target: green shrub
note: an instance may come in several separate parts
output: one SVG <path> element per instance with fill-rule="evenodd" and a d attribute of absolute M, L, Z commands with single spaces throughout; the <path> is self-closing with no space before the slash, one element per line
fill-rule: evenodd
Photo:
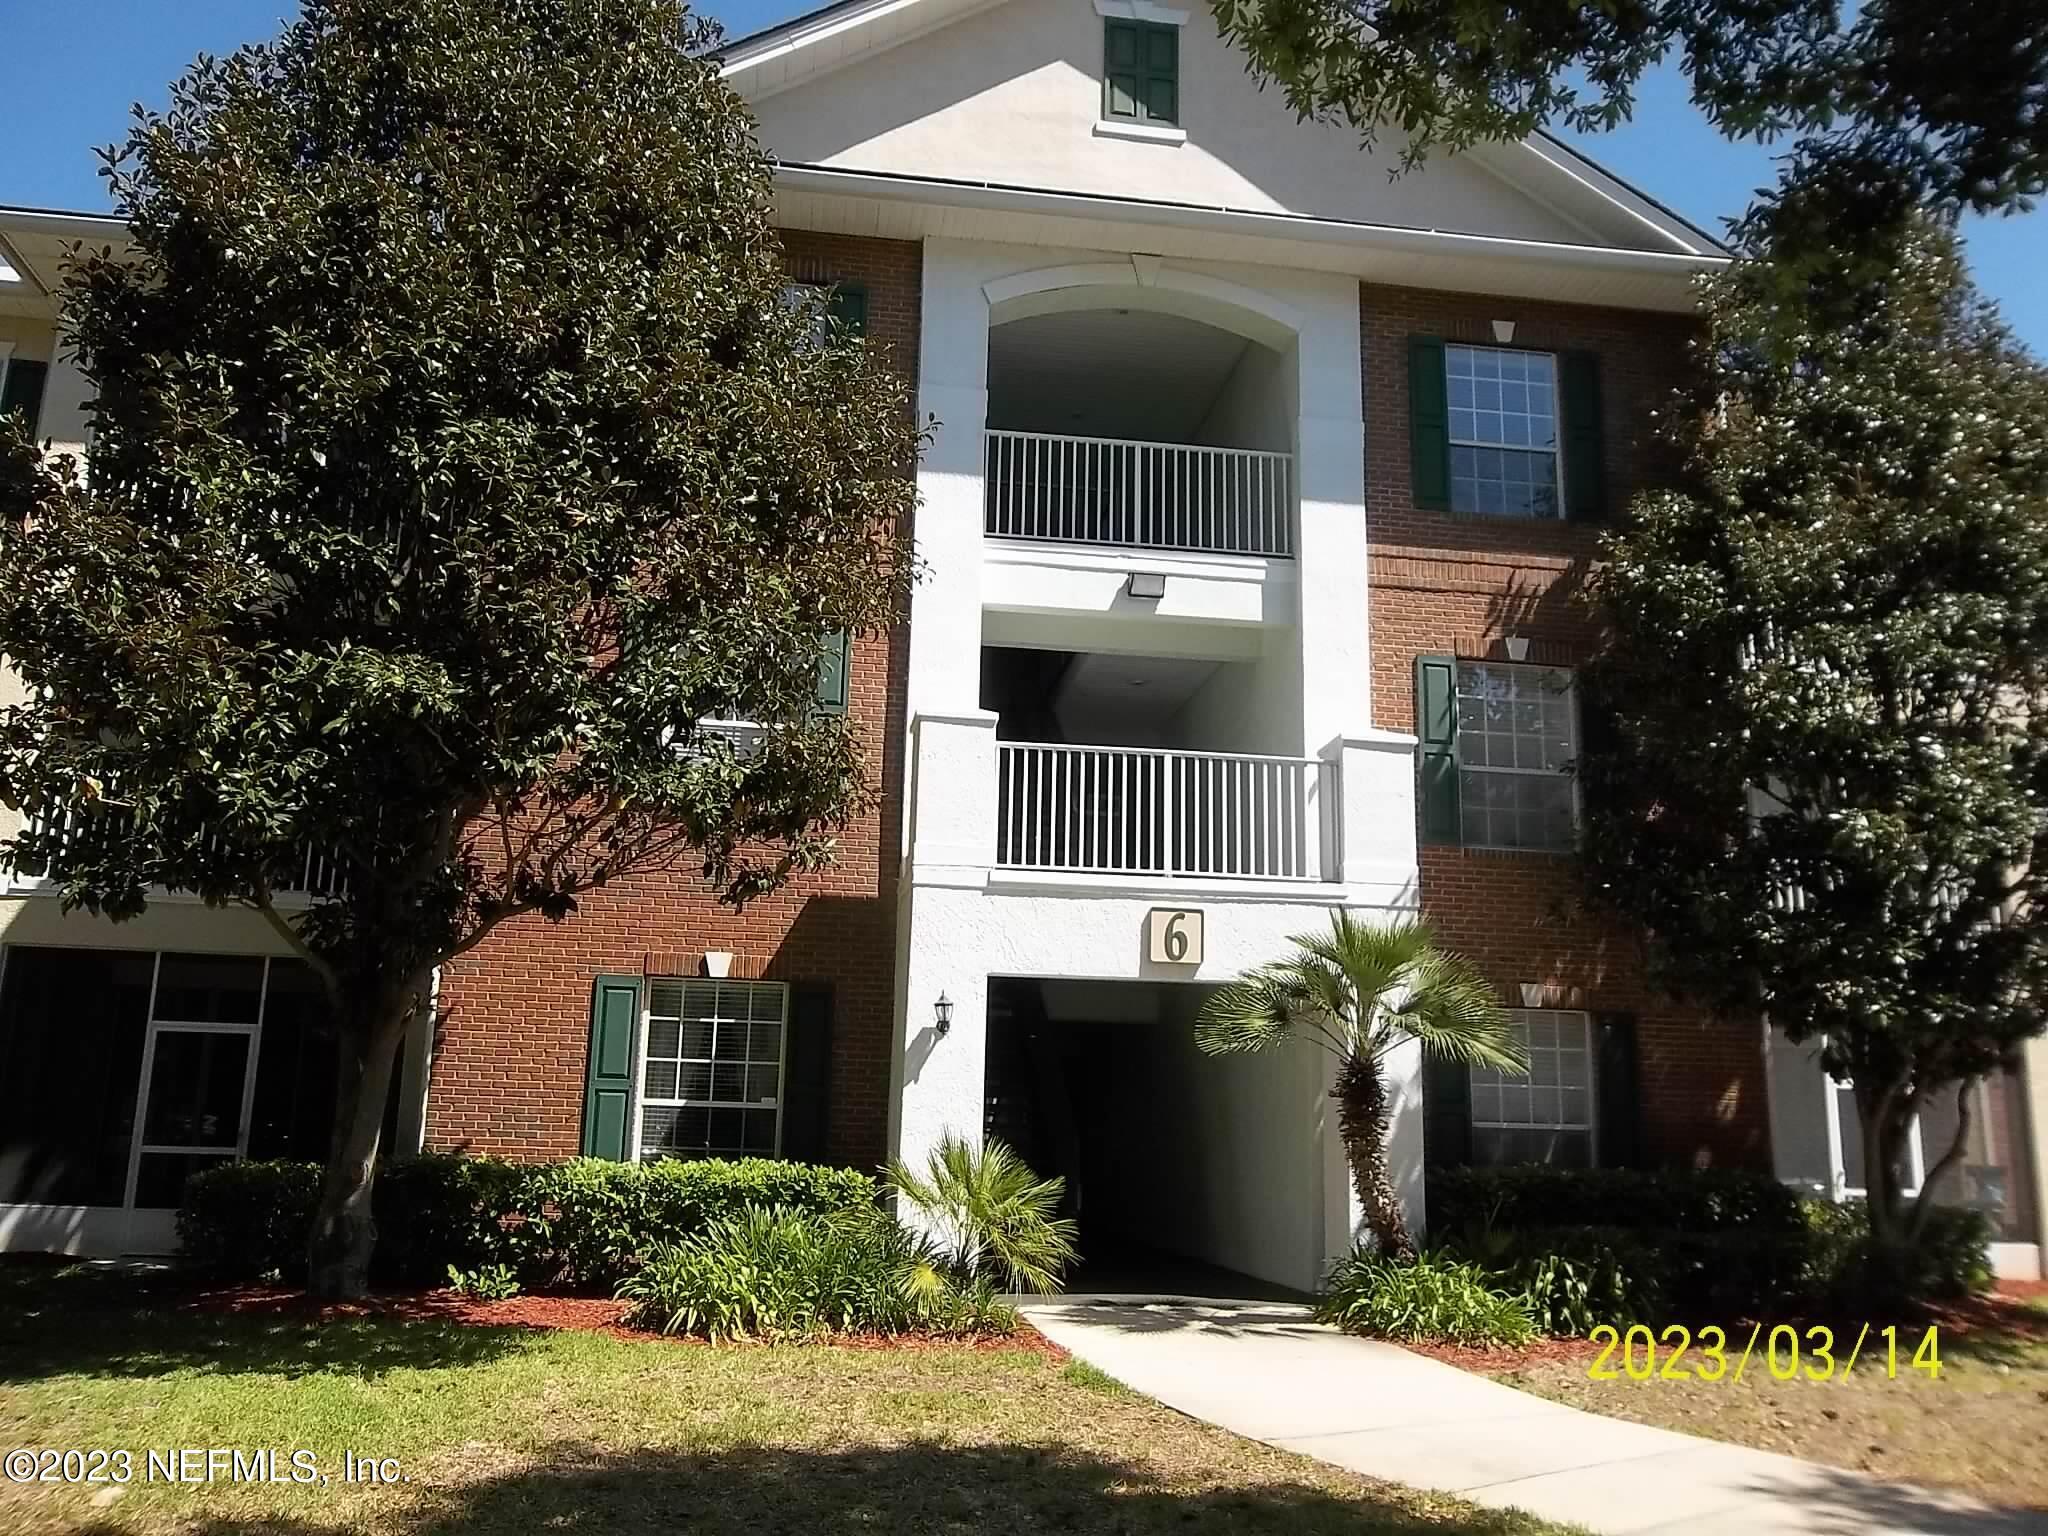
<path fill-rule="evenodd" d="M 667 1160 L 646 1165 L 584 1158 L 528 1169 L 519 1207 L 530 1228 L 525 1240 L 526 1260 L 534 1284 L 600 1292 L 613 1290 L 650 1252 L 687 1236 L 714 1220 L 754 1207 L 777 1207 L 821 1214 L 876 1209 L 880 1191 L 871 1176 L 850 1169 L 760 1158 L 733 1160 Z"/>
<path fill-rule="evenodd" d="M 1017 1327 L 1016 1315 L 1000 1304 L 988 1283 L 955 1285 L 932 1246 L 879 1210 L 814 1211 L 788 1207 L 755 1207 L 711 1218 L 699 1231 L 656 1251 L 618 1287 L 619 1296 L 633 1303 L 627 1317 L 632 1326 L 713 1338 L 804 1338 L 846 1332 L 1008 1333 Z"/>
<path fill-rule="evenodd" d="M 1042 1293 L 1058 1291 L 1066 1269 L 1077 1260 L 1076 1223 L 1058 1215 L 1065 1184 L 1059 1177 L 1040 1178 L 1002 1142 L 990 1138 L 973 1145 L 949 1133 L 932 1149 L 922 1172 L 898 1160 L 891 1163 L 885 1181 L 902 1202 L 916 1211 L 960 1279 L 999 1278 L 1013 1290 Z"/>
<path fill-rule="evenodd" d="M 1433 1228 L 1452 1233 L 1489 1225 L 1507 1229 L 1591 1227 L 1697 1232 L 1764 1231 L 1796 1233 L 1804 1227 L 1798 1192 L 1767 1174 L 1731 1169 L 1682 1170 L 1574 1169 L 1537 1165 L 1437 1168 L 1427 1176 L 1426 1207 Z"/>
<path fill-rule="evenodd" d="M 1442 1342 L 1481 1346 L 1517 1345 L 1530 1341 L 1535 1331 L 1527 1302 L 1477 1265 L 1443 1254 L 1425 1254 L 1409 1263 L 1388 1259 L 1363 1246 L 1333 1265 L 1315 1310 L 1319 1319 L 1354 1333 L 1397 1341 Z"/>
<path fill-rule="evenodd" d="M 371 1278 L 378 1287 L 415 1289 L 443 1283 L 451 1267 L 466 1273 L 503 1265 L 524 1289 L 576 1289 L 600 1294 L 612 1290 L 648 1253 L 697 1231 L 708 1221 L 760 1205 L 816 1212 L 878 1210 L 879 1190 L 873 1178 L 853 1170 L 763 1159 L 674 1161 L 644 1165 L 586 1159 L 528 1166 L 494 1159 L 429 1154 L 393 1158 L 379 1170 L 371 1198 L 377 1236 Z M 181 1244 L 188 1260 L 217 1279 L 247 1281 L 274 1275 L 299 1284 L 321 1175 L 314 1163 L 229 1163 L 193 1176 L 178 1218 Z"/>
<path fill-rule="evenodd" d="M 293 1285 L 303 1283 L 312 1215 L 318 1203 L 321 1171 L 316 1164 L 281 1160 L 222 1162 L 187 1179 L 176 1223 L 184 1262 L 213 1279 L 232 1282 L 276 1280 Z"/>
<path fill-rule="evenodd" d="M 1990 1288 L 1993 1278 L 1987 1249 L 1993 1232 L 1982 1212 L 1958 1208 L 1938 1208 L 1930 1214 L 1925 1231 L 1902 1273 L 1874 1260 L 1866 1205 L 1862 1200 L 1839 1203 L 1810 1199 L 1804 1203 L 1809 1241 L 1803 1289 L 1842 1310 L 1896 1309 L 1931 1299 L 1955 1300 Z"/>
<path fill-rule="evenodd" d="M 371 1200 L 377 1238 L 372 1257 L 372 1279 L 378 1286 L 409 1289 L 440 1283 L 450 1268 L 471 1270 L 500 1263 L 522 1273 L 520 1194 L 529 1169 L 507 1161 L 440 1154 L 395 1156 L 379 1169 Z"/>
<path fill-rule="evenodd" d="M 1897 1310 L 1924 1300 L 1962 1296 L 1989 1284 L 1988 1226 L 1977 1212 L 1939 1208 L 1904 1273 L 1892 1274 L 1872 1263 L 1866 1210 L 1860 1202 L 1836 1204 L 1801 1196 L 1781 1185 L 1768 1195 L 1754 1187 L 1762 1176 L 1515 1168 L 1443 1170 L 1430 1177 L 1432 1223 L 1452 1233 L 1445 1246 L 1484 1269 L 1496 1283 L 1526 1293 L 1535 1322 L 1545 1332 L 1583 1333 L 1594 1323 L 1733 1320 L 1874 1309 Z M 1595 1219 L 1551 1222 L 1523 1218 L 1552 1213 Z M 1441 1225 L 1460 1213 L 1470 1217 L 1461 1227 Z M 1670 1197 L 1660 1208 L 1651 1197 L 1660 1190 Z"/>
<path fill-rule="evenodd" d="M 520 1294 L 522 1288 L 510 1265 L 499 1263 L 466 1271 L 451 1264 L 447 1270 L 448 1284 L 457 1292 L 485 1302 L 510 1299 Z"/>

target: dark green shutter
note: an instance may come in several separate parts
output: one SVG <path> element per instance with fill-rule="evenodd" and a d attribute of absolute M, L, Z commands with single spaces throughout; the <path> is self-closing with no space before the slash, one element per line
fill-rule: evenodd
<path fill-rule="evenodd" d="M 817 700 L 820 709 L 829 714 L 844 714 L 847 708 L 850 671 L 850 638 L 845 631 L 836 631 L 826 635 L 822 644 L 818 673 Z"/>
<path fill-rule="evenodd" d="M 1603 432 L 1602 396 L 1598 356 L 1590 352 L 1576 351 L 1559 354 L 1561 431 L 1567 516 L 1572 520 L 1599 521 L 1607 515 L 1606 471 Z"/>
<path fill-rule="evenodd" d="M 1431 1053 L 1424 1056 L 1424 1160 L 1426 1168 L 1456 1167 L 1470 1163 L 1472 1142 L 1469 1067 Z"/>
<path fill-rule="evenodd" d="M 832 992 L 830 986 L 799 984 L 791 987 L 784 1070 L 781 1140 L 781 1157 L 793 1160 L 815 1162 L 825 1159 L 832 1057 Z"/>
<path fill-rule="evenodd" d="M 1592 1016 L 1595 1044 L 1595 1133 L 1598 1161 L 1602 1167 L 1634 1167 L 1642 1165 L 1641 1128 L 1641 1104 L 1636 1015 L 1625 1012 L 1600 1012 Z"/>
<path fill-rule="evenodd" d="M 1456 662 L 1454 657 L 1425 655 L 1416 658 L 1416 694 L 1419 774 L 1418 799 L 1420 838 L 1426 844 L 1457 844 L 1461 836 L 1458 770 L 1456 746 Z"/>
<path fill-rule="evenodd" d="M 1413 502 L 1418 508 L 1449 511 L 1451 503 L 1449 427 L 1445 345 L 1440 337 L 1412 334 L 1408 340 L 1411 482 Z"/>
<path fill-rule="evenodd" d="M 1104 116 L 1171 124 L 1178 123 L 1177 28 L 1125 20 L 1105 21 L 1104 46 Z"/>
<path fill-rule="evenodd" d="M 827 306 L 830 317 L 849 334 L 864 335 L 867 315 L 867 295 L 865 289 L 857 285 L 841 283 L 833 287 Z"/>
<path fill-rule="evenodd" d="M 14 359 L 5 366 L 4 385 L 0 385 L 0 416 L 18 414 L 23 415 L 30 437 L 36 436 L 49 365 L 45 362 Z"/>
<path fill-rule="evenodd" d="M 584 1156 L 621 1160 L 628 1159 L 629 1119 L 636 1037 L 639 1022 L 641 977 L 601 974 L 594 983 L 581 1151 Z"/>

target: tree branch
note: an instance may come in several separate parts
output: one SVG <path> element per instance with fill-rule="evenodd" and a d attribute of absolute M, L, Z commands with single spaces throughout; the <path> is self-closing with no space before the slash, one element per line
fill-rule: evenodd
<path fill-rule="evenodd" d="M 1949 1147 L 1933 1166 L 1925 1170 L 1921 1186 L 1908 1222 L 1909 1235 L 1916 1244 L 1923 1234 L 1934 1207 L 1933 1197 L 1938 1185 L 1962 1160 L 1973 1124 L 1973 1108 L 1970 1090 L 1977 1080 L 1973 1076 L 1960 1079 L 1957 1086 L 1957 1131 Z"/>

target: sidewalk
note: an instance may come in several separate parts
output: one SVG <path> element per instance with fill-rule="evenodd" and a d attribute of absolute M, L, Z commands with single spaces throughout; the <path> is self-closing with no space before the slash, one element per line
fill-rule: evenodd
<path fill-rule="evenodd" d="M 1929 1536 L 2048 1536 L 2048 1513 L 1994 1509 L 1964 1495 L 1888 1483 L 1800 1460 L 1598 1416 L 1529 1395 L 1387 1344 L 1352 1338 L 1310 1321 L 1305 1307 L 1280 1303 L 1094 1296 L 1038 1299 L 1022 1310 L 1042 1333 L 1107 1374 L 1174 1408 L 1238 1433 L 1395 1483 L 1456 1493 L 1486 1506 L 1515 1507 L 1612 1536 L 1651 1532 L 1682 1536 L 1775 1536 L 1779 1533 L 1924 1533 Z"/>

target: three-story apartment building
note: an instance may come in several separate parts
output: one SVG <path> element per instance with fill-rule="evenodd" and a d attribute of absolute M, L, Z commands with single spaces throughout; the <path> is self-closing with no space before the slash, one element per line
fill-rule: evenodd
<path fill-rule="evenodd" d="M 1191 1023 L 1204 991 L 1349 908 L 1380 917 L 1422 912 L 1502 990 L 1532 1056 L 1526 1081 L 1394 1059 L 1393 1163 L 1419 1216 L 1428 1161 L 1757 1165 L 1838 1195 L 1854 1192 L 1853 1116 L 1807 1054 L 1654 993 L 1634 932 L 1580 902 L 1572 868 L 1580 729 L 1571 676 L 1599 636 L 1575 598 L 1604 521 L 1657 472 L 1650 413 L 1683 364 L 1693 277 L 1725 259 L 1715 240 L 1551 138 L 1474 150 L 1392 177 L 1396 145 L 1364 153 L 1348 128 L 1301 122 L 1246 74 L 1203 10 L 1121 0 L 848 0 L 730 45 L 722 60 L 771 151 L 792 282 L 823 285 L 907 379 L 937 430 L 918 472 L 917 544 L 927 567 L 904 626 L 855 639 L 821 686 L 860 725 L 883 800 L 833 868 L 733 915 L 687 879 L 642 877 L 597 892 L 568 923 L 512 922 L 440 977 L 438 1023 L 411 1043 L 389 1121 L 396 1144 L 530 1157 L 779 1153 L 869 1165 L 954 1135 L 998 1135 L 1069 1184 L 1091 1258 L 1168 1253 L 1302 1289 L 1351 1241 L 1356 1222 L 1316 1052 L 1213 1061 L 1194 1050 Z M 205 1160 L 318 1145 L 296 970 L 255 922 L 168 902 L 116 929 L 21 889 L 6 897 L 0 1051 L 0 1241 L 143 1247 L 168 1240 L 167 1191 Z M 2027 1074 L 1987 1085 L 1965 1196 L 1993 1211 L 2011 1267 L 2036 1266 L 2048 1069 L 2036 1055 Z M 31 270 L 1 313 L 23 361 L 50 361 L 48 281 L 63 218 L 0 215 L 0 238 Z M 43 386 L 42 435 L 82 442 L 79 393 L 60 358 Z M 81 1117 L 46 1093 L 63 1074 Z"/>

